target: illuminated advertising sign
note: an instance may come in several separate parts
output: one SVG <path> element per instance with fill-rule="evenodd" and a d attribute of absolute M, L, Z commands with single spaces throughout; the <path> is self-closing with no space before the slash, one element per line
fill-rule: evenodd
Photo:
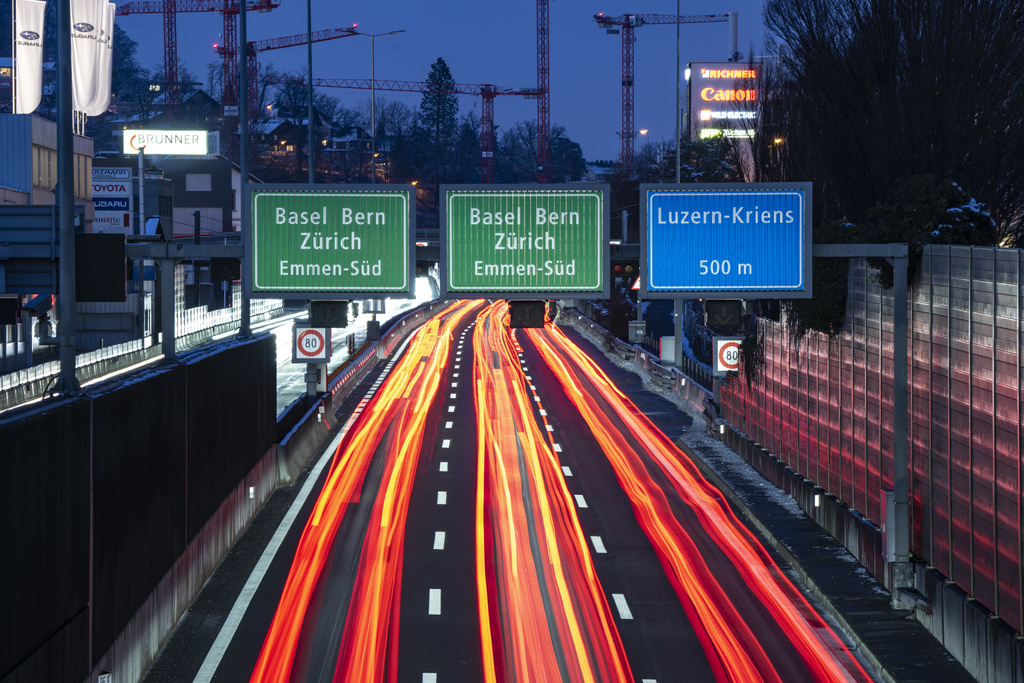
<path fill-rule="evenodd" d="M 691 63 L 687 72 L 687 85 L 691 138 L 695 140 L 719 137 L 738 139 L 751 139 L 756 129 L 758 94 L 758 79 L 760 66 L 739 66 L 733 63 Z"/>
<path fill-rule="evenodd" d="M 137 154 L 144 147 L 146 155 L 206 155 L 208 151 L 207 131 L 169 131 L 147 130 L 122 130 L 123 154 Z"/>
<path fill-rule="evenodd" d="M 245 236 L 246 253 L 252 268 L 247 287 L 254 297 L 324 299 L 364 298 L 373 294 L 401 295 L 410 293 L 415 261 L 413 242 L 415 234 L 414 212 L 410 199 L 415 194 L 412 185 L 345 185 L 343 190 L 333 185 L 263 184 L 251 190 L 251 230 Z"/>
<path fill-rule="evenodd" d="M 809 298 L 811 294 L 811 183 L 709 183 L 705 184 L 646 184 L 641 186 L 642 225 L 641 271 L 647 274 L 642 283 L 642 297 L 647 298 Z"/>
<path fill-rule="evenodd" d="M 92 174 L 92 196 L 95 210 L 92 231 L 99 233 L 114 233 L 131 234 L 131 218 L 133 211 L 133 187 L 130 168 L 94 168 Z"/>
<path fill-rule="evenodd" d="M 443 203 L 441 243 L 443 282 L 442 297 L 463 298 L 487 296 L 511 299 L 608 298 L 610 287 L 606 266 L 609 258 L 607 185 L 588 183 L 584 185 L 502 186 L 447 186 L 442 188 Z"/>

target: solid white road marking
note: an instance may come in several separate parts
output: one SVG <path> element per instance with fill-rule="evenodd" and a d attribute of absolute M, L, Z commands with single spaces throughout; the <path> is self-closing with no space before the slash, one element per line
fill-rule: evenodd
<path fill-rule="evenodd" d="M 429 594 L 428 615 L 441 615 L 441 589 L 429 589 Z"/>
<path fill-rule="evenodd" d="M 633 616 L 629 608 L 624 595 L 616 593 L 613 595 L 613 599 L 619 612 L 620 618 L 626 620 L 633 619 Z"/>

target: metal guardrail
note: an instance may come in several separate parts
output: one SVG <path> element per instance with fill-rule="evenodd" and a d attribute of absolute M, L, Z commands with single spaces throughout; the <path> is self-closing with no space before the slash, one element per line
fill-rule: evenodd
<path fill-rule="evenodd" d="M 679 368 L 666 368 L 659 363 L 660 359 L 658 355 L 639 345 L 629 344 L 618 339 L 607 330 L 586 316 L 578 308 L 574 310 L 562 309 L 558 321 L 570 324 L 608 353 L 612 353 L 623 360 L 632 361 L 643 375 L 654 385 L 664 390 L 674 393 L 691 404 L 696 410 L 703 411 L 705 399 L 712 398 L 713 386 L 710 373 L 694 362 L 693 375 L 683 371 Z"/>

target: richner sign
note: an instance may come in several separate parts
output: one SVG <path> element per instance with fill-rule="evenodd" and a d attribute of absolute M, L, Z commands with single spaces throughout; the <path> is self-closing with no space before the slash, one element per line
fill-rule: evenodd
<path fill-rule="evenodd" d="M 606 266 L 609 259 L 607 185 L 588 183 L 584 185 L 498 186 L 441 186 L 443 199 L 441 245 L 443 281 L 441 297 L 460 298 L 496 296 L 509 299 L 608 298 L 610 285 Z"/>
<path fill-rule="evenodd" d="M 709 183 L 705 184 L 641 184 L 642 228 L 641 271 L 647 274 L 642 283 L 642 297 L 647 298 L 811 298 L 811 290 L 811 183 Z"/>
<path fill-rule="evenodd" d="M 246 255 L 253 268 L 247 286 L 253 297 L 279 298 L 332 299 L 366 298 L 375 294 L 411 295 L 415 260 L 414 248 L 415 220 L 410 198 L 415 196 L 413 185 L 345 185 L 342 191 L 334 185 L 264 185 L 251 189 L 251 230 L 245 236 Z"/>

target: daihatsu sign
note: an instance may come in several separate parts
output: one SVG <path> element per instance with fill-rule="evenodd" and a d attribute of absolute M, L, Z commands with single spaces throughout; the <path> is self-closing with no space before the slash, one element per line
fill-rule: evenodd
<path fill-rule="evenodd" d="M 204 155 L 208 153 L 207 131 L 170 131 L 148 130 L 123 130 L 123 154 L 136 154 L 144 148 L 147 155 Z"/>

